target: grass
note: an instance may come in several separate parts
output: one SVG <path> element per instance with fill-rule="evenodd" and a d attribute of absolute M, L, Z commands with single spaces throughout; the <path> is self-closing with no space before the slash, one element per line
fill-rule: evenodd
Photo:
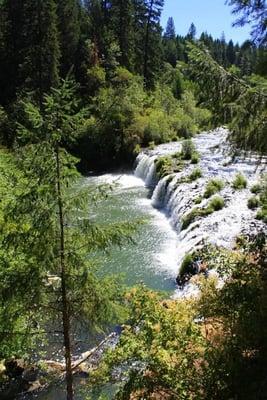
<path fill-rule="evenodd" d="M 246 188 L 247 186 L 247 180 L 245 176 L 240 173 L 237 173 L 233 181 L 232 186 L 235 190 L 241 190 Z"/>
<path fill-rule="evenodd" d="M 198 152 L 196 151 L 194 151 L 191 157 L 191 163 L 194 164 L 198 164 L 200 160 L 200 156 Z"/>
<path fill-rule="evenodd" d="M 210 200 L 206 208 L 200 208 L 196 207 L 194 208 L 182 218 L 182 223 L 181 230 L 183 230 L 187 228 L 196 218 L 206 216 L 212 214 L 213 212 L 221 210 L 225 205 L 224 199 L 220 196 L 216 196 Z"/>
<path fill-rule="evenodd" d="M 249 197 L 247 205 L 249 209 L 255 209 L 259 207 L 261 203 L 260 202 L 259 198 L 255 196 L 254 196 L 250 198 Z"/>
<path fill-rule="evenodd" d="M 224 183 L 222 180 L 214 178 L 215 179 L 211 179 L 207 184 L 204 193 L 204 197 L 207 198 L 211 197 L 213 195 L 223 189 L 224 185 Z"/>
<path fill-rule="evenodd" d="M 253 185 L 250 190 L 253 194 L 257 194 L 261 193 L 262 189 L 262 185 L 258 183 L 254 185 Z"/>
<path fill-rule="evenodd" d="M 191 182 L 192 182 L 200 178 L 201 176 L 202 178 L 202 172 L 200 168 L 195 168 L 188 177 L 188 181 Z"/>

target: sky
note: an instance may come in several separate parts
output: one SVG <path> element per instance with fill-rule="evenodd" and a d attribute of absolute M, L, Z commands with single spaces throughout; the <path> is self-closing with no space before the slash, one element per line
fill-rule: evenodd
<path fill-rule="evenodd" d="M 161 24 L 165 30 L 168 17 L 173 17 L 175 24 L 177 34 L 186 35 L 192 22 L 196 25 L 197 33 L 198 37 L 204 30 L 211 34 L 215 38 L 220 38 L 223 31 L 228 42 L 231 38 L 235 42 L 239 42 L 239 45 L 251 36 L 249 34 L 250 30 L 249 26 L 243 27 L 232 27 L 232 22 L 236 19 L 231 13 L 231 7 L 225 4 L 225 0 L 165 0 L 165 4 L 162 15 Z"/>

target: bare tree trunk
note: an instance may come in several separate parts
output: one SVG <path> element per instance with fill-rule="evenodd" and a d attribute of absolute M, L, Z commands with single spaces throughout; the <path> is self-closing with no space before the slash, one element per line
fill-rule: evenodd
<path fill-rule="evenodd" d="M 63 325 L 64 344 L 65 352 L 66 374 L 67 396 L 67 400 L 73 400 L 73 379 L 71 359 L 71 351 L 70 328 L 70 317 L 69 304 L 67 292 L 66 281 L 66 273 L 65 250 L 65 240 L 64 221 L 63 204 L 61 186 L 61 176 L 59 154 L 59 146 L 57 143 L 56 150 L 57 179 L 57 189 L 58 207 L 59 215 L 60 237 L 60 262 L 61 284 L 62 319 Z"/>

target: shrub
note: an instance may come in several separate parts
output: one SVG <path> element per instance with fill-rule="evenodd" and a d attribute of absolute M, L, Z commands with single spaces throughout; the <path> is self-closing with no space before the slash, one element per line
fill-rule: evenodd
<path fill-rule="evenodd" d="M 186 254 L 182 262 L 179 272 L 179 276 L 182 277 L 187 274 L 191 272 L 192 265 L 194 261 L 193 256 L 190 254 Z"/>
<path fill-rule="evenodd" d="M 168 156 L 164 156 L 157 159 L 155 163 L 156 163 L 156 171 L 159 177 L 161 178 L 172 173 L 173 171 L 173 165 L 172 158 Z"/>
<path fill-rule="evenodd" d="M 265 223 L 267 223 L 267 208 L 261 208 L 263 209 L 259 210 L 256 216 L 257 219 L 261 220 Z"/>
<path fill-rule="evenodd" d="M 208 209 L 209 207 L 214 210 L 212 211 L 217 211 L 222 209 L 225 205 L 224 199 L 220 196 L 215 196 L 215 197 L 211 199 L 208 205 Z"/>
<path fill-rule="evenodd" d="M 153 141 L 149 142 L 148 145 L 149 149 L 153 150 L 155 147 L 155 142 Z"/>
<path fill-rule="evenodd" d="M 207 198 L 211 197 L 213 195 L 223 189 L 224 185 L 223 181 L 219 179 L 211 179 L 207 184 L 204 193 L 204 197 Z"/>
<path fill-rule="evenodd" d="M 202 172 L 200 168 L 195 168 L 188 177 L 189 182 L 190 182 L 194 181 L 198 179 L 202 176 Z"/>
<path fill-rule="evenodd" d="M 254 196 L 250 198 L 249 197 L 247 205 L 249 209 L 254 209 L 260 206 L 260 200 L 255 196 Z"/>
<path fill-rule="evenodd" d="M 191 160 L 193 154 L 196 150 L 195 146 L 191 139 L 186 139 L 188 140 L 184 140 L 182 144 L 182 150 L 181 155 L 182 159 L 187 160 Z"/>
<path fill-rule="evenodd" d="M 254 185 L 253 185 L 250 190 L 252 190 L 250 191 L 254 194 L 259 194 L 262 190 L 262 186 L 258 183 Z"/>
<path fill-rule="evenodd" d="M 202 198 L 203 197 L 199 196 L 195 198 L 194 201 L 195 204 L 200 204 L 202 202 Z"/>
<path fill-rule="evenodd" d="M 181 230 L 183 230 L 187 228 L 197 217 L 201 217 L 209 215 L 216 211 L 218 211 L 222 209 L 225 205 L 224 199 L 219 196 L 217 196 L 210 200 L 210 201 L 206 208 L 194 208 L 182 218 L 182 223 Z"/>
<path fill-rule="evenodd" d="M 241 190 L 246 188 L 247 186 L 247 181 L 245 176 L 240 173 L 237 173 L 233 181 L 232 186 L 235 190 Z"/>
<path fill-rule="evenodd" d="M 191 163 L 194 164 L 198 164 L 200 160 L 200 156 L 198 152 L 196 151 L 194 152 L 193 153 L 191 159 Z"/>

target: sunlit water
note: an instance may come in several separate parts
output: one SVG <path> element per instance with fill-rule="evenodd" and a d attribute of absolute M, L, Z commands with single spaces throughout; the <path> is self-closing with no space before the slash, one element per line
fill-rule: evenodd
<path fill-rule="evenodd" d="M 154 150 L 149 150 L 139 155 L 136 164 L 135 174 L 107 174 L 100 176 L 86 178 L 83 183 L 91 188 L 105 184 L 112 185 L 113 189 L 108 198 L 99 202 L 90 209 L 91 217 L 100 223 L 110 223 L 122 221 L 133 222 L 141 219 L 145 222 L 139 226 L 134 236 L 135 244 L 126 244 L 120 249 L 112 249 L 110 253 L 101 256 L 101 262 L 105 274 L 122 274 L 126 285 L 131 286 L 141 282 L 150 288 L 165 291 L 170 295 L 180 296 L 194 292 L 195 288 L 188 285 L 183 292 L 176 288 L 175 281 L 181 262 L 185 254 L 208 242 L 228 247 L 233 246 L 235 236 L 244 231 L 252 231 L 261 228 L 261 224 L 255 220 L 255 211 L 249 210 L 247 206 L 247 201 L 251 194 L 249 189 L 259 178 L 262 169 L 258 167 L 258 157 L 237 157 L 231 159 L 226 143 L 227 130 L 219 129 L 211 133 L 204 133 L 196 137 L 194 141 L 201 158 L 199 166 L 202 170 L 203 176 L 195 182 L 176 185 L 181 177 L 189 175 L 196 166 L 188 165 L 183 172 L 174 175 L 172 181 L 167 177 L 157 182 L 155 164 L 156 157 L 177 152 L 181 150 L 180 142 L 157 146 Z M 225 208 L 193 223 L 186 229 L 181 232 L 181 221 L 184 215 L 195 206 L 194 200 L 203 193 L 206 183 L 213 177 L 223 179 L 225 187 L 220 194 L 225 200 Z M 65 400 L 64 385 L 59 385 L 46 392 L 36 395 L 39 400 Z M 248 188 L 237 191 L 230 186 L 237 172 L 241 172 L 246 178 L 248 182 Z M 203 199 L 199 207 L 205 207 L 208 200 Z M 84 399 L 84 394 L 76 395 L 77 400 Z M 81 390 L 83 381 L 79 379 L 78 386 Z"/>

